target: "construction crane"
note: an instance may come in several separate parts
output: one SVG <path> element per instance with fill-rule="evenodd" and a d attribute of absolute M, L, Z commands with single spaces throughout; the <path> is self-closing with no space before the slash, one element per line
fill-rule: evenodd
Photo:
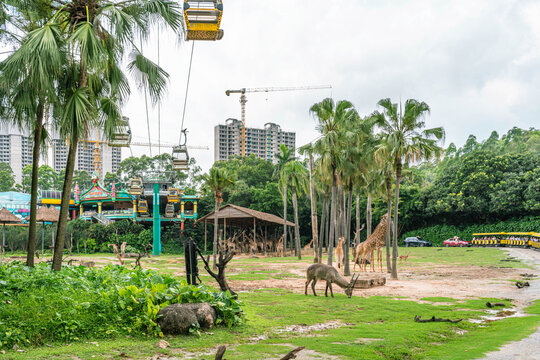
<path fill-rule="evenodd" d="M 162 147 L 171 148 L 177 146 L 177 145 L 169 143 L 159 142 L 161 143 L 155 143 L 135 142 L 131 142 L 131 146 L 154 147 Z M 209 150 L 209 146 L 189 146 L 188 144 L 187 149 L 204 150 Z"/>
<path fill-rule="evenodd" d="M 255 88 L 244 88 L 236 90 L 226 90 L 225 93 L 228 97 L 231 94 L 238 93 L 240 94 L 241 114 L 241 121 L 242 125 L 241 132 L 241 157 L 244 158 L 245 156 L 245 107 L 247 100 L 246 93 L 261 92 L 291 91 L 311 90 L 324 89 L 328 89 L 332 88 L 331 85 L 321 85 L 317 86 L 312 86 L 290 87 L 277 87 Z"/>

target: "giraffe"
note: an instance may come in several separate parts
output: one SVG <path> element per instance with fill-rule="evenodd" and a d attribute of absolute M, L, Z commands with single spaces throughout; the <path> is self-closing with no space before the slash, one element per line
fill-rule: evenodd
<path fill-rule="evenodd" d="M 303 247 L 303 250 L 307 252 L 310 249 L 313 242 L 313 238 L 310 242 Z"/>
<path fill-rule="evenodd" d="M 355 265 L 361 259 L 367 260 L 369 254 L 372 271 L 375 271 L 374 258 L 374 251 L 377 250 L 377 260 L 379 264 L 382 273 L 382 248 L 385 244 L 384 238 L 386 233 L 387 225 L 388 213 L 381 218 L 381 222 L 377 226 L 374 231 L 364 242 L 359 244 L 356 250 L 356 256 L 354 260 Z M 364 266 L 363 270 L 367 272 L 367 261 L 362 262 Z"/>

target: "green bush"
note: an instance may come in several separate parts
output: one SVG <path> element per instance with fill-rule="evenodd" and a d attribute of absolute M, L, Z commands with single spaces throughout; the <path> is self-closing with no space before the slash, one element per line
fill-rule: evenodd
<path fill-rule="evenodd" d="M 472 240 L 472 233 L 504 232 L 540 232 L 540 217 L 536 216 L 527 216 L 529 217 L 516 218 L 504 221 L 493 223 L 478 224 L 461 226 L 451 225 L 437 225 L 405 232 L 401 237 L 402 242 L 406 237 L 419 236 L 426 240 L 432 241 L 434 246 L 442 246 L 444 240 L 452 237 L 457 236 L 465 240 Z"/>
<path fill-rule="evenodd" d="M 142 269 L 134 270 L 119 266 L 111 265 L 101 268 L 91 268 L 66 266 L 59 272 L 52 271 L 46 263 L 40 263 L 35 268 L 27 267 L 21 263 L 16 262 L 0 267 L 0 348 L 8 349 L 14 346 L 36 346 L 57 341 L 62 342 L 76 341 L 85 338 L 110 338 L 116 335 L 129 335 L 163 336 L 156 322 L 157 314 L 160 309 L 174 303 L 209 302 L 216 310 L 218 314 L 217 323 L 229 326 L 242 324 L 244 318 L 240 302 L 231 297 L 230 293 L 213 292 L 206 285 L 194 286 L 165 275 L 161 275 L 154 271 Z"/>

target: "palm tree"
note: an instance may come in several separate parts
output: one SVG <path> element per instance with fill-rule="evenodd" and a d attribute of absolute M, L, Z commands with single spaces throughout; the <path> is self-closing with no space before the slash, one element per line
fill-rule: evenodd
<path fill-rule="evenodd" d="M 19 0 L 13 0 L 0 5 L 0 40 L 4 39 L 13 46 L 14 50 L 10 56 L 0 63 L 0 116 L 22 129 L 29 129 L 33 136 L 32 169 L 30 192 L 31 194 L 29 227 L 27 249 L 27 266 L 33 266 L 36 243 L 36 216 L 38 192 L 38 171 L 41 146 L 45 143 L 47 133 L 44 128 L 44 121 L 49 106 L 58 102 L 55 80 L 62 74 L 61 64 L 65 62 L 65 53 L 57 50 L 63 48 L 63 41 L 59 34 L 59 29 L 47 23 L 52 15 L 52 10 L 41 2 L 31 2 Z"/>
<path fill-rule="evenodd" d="M 63 72 L 57 79 L 59 96 L 61 105 L 53 108 L 53 112 L 62 136 L 68 140 L 69 146 L 58 227 L 53 258 L 52 268 L 59 271 L 61 267 L 73 174 L 78 143 L 86 138 L 90 127 L 102 127 L 106 137 L 111 137 L 121 118 L 120 105 L 124 103 L 130 92 L 129 84 L 119 65 L 126 51 L 131 51 L 128 65 L 128 69 L 135 77 L 143 88 L 148 91 L 153 101 L 157 103 L 165 89 L 168 75 L 165 71 L 145 57 L 133 41 L 134 36 L 146 39 L 150 32 L 152 25 L 162 25 L 177 31 L 181 26 L 181 12 L 178 4 L 165 0 L 131 0 L 116 2 L 105 0 L 80 0 L 64 1 L 54 0 L 49 3 L 50 8 L 56 10 L 52 19 L 47 25 L 55 30 L 63 43 L 55 49 L 59 53 L 67 53 L 67 60 L 60 64 Z"/>
<path fill-rule="evenodd" d="M 282 254 L 285 256 L 287 245 L 287 186 L 288 182 L 281 178 L 284 175 L 283 170 L 286 164 L 294 160 L 294 149 L 289 149 L 285 144 L 280 144 L 280 152 L 274 155 L 278 161 L 275 168 L 274 173 L 274 177 L 278 177 L 281 185 L 280 190 L 282 191 L 283 201 L 283 216 L 284 220 L 283 227 L 283 250 Z"/>
<path fill-rule="evenodd" d="M 381 130 L 382 147 L 386 148 L 391 159 L 395 172 L 395 184 L 393 230 L 392 279 L 397 279 L 397 269 L 396 265 L 397 257 L 398 222 L 399 196 L 399 190 L 403 165 L 418 161 L 431 159 L 440 156 L 443 150 L 437 143 L 444 138 L 445 133 L 442 127 L 423 129 L 425 126 L 424 117 L 431 110 L 427 104 L 410 98 L 405 102 L 403 112 L 401 105 L 393 103 L 388 98 L 379 101 L 378 105 L 382 108 L 382 112 L 375 111 L 374 115 Z"/>
<path fill-rule="evenodd" d="M 309 155 L 309 185 L 310 199 L 311 211 L 312 233 L 312 237 L 314 253 L 314 263 L 320 263 L 319 248 L 318 220 L 317 215 L 317 204 L 316 191 L 314 181 L 315 174 L 314 173 L 314 152 L 312 144 L 308 143 L 300 148 L 299 152 L 304 155 Z"/>
<path fill-rule="evenodd" d="M 291 161 L 286 164 L 282 170 L 285 174 L 283 177 L 284 181 L 288 181 L 291 188 L 294 214 L 295 228 L 295 244 L 296 254 L 299 260 L 301 259 L 301 249 L 298 216 L 298 206 L 297 197 L 307 192 L 307 186 L 308 172 L 304 165 L 298 161 Z"/>
<path fill-rule="evenodd" d="M 314 143 L 314 151 L 320 155 L 321 162 L 321 166 L 326 167 L 332 175 L 332 193 L 330 215 L 330 231 L 328 255 L 328 265 L 332 264 L 332 251 L 336 237 L 337 213 L 336 203 L 339 178 L 338 169 L 341 165 L 343 159 L 340 155 L 340 134 L 348 118 L 358 116 L 351 103 L 345 100 L 339 101 L 336 105 L 332 98 L 327 98 L 313 105 L 310 109 L 310 111 L 317 121 L 317 129 L 323 136 Z"/>
<path fill-rule="evenodd" d="M 216 268 L 216 258 L 218 243 L 218 215 L 220 206 L 223 201 L 223 190 L 234 186 L 235 184 L 232 174 L 229 173 L 227 169 L 216 167 L 212 167 L 209 172 L 209 174 L 204 174 L 203 179 L 204 183 L 203 188 L 206 192 L 213 192 L 215 200 L 214 225 L 213 259 L 213 264 Z"/>

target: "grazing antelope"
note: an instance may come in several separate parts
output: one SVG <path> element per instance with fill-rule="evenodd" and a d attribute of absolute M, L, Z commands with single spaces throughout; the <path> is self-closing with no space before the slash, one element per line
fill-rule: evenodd
<path fill-rule="evenodd" d="M 405 254 L 407 255 L 403 255 L 399 256 L 399 260 L 402 261 L 407 261 L 408 257 L 409 257 L 409 253 Z"/>
<path fill-rule="evenodd" d="M 327 297 L 328 289 L 330 289 L 331 296 L 334 297 L 332 287 L 332 282 L 345 289 L 345 293 L 349 299 L 350 298 L 354 287 L 358 279 L 359 273 L 356 277 L 353 276 L 350 282 L 343 278 L 334 267 L 323 264 L 313 264 L 307 268 L 307 279 L 305 285 L 305 295 L 309 295 L 307 293 L 308 286 L 311 282 L 311 285 L 314 296 L 316 296 L 315 287 L 317 280 L 321 280 L 326 281 L 325 297 Z"/>
<path fill-rule="evenodd" d="M 345 271 L 343 270 L 344 254 L 343 245 L 345 240 L 344 237 L 340 237 L 339 240 L 338 244 L 335 249 L 334 253 L 336 260 L 338 269 L 341 269 L 342 274 Z"/>

